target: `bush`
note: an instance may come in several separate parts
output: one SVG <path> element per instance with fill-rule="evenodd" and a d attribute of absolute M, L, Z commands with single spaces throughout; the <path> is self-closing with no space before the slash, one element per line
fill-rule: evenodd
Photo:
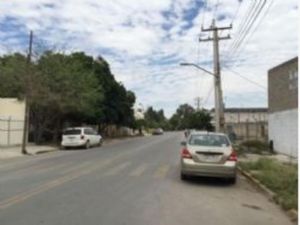
<path fill-rule="evenodd" d="M 281 204 L 284 209 L 288 210 L 293 208 L 298 209 L 298 170 L 296 165 L 291 165 L 283 164 L 275 160 L 266 158 L 262 158 L 255 162 L 247 162 L 241 163 L 241 167 L 245 170 L 249 171 L 254 170 L 261 171 L 258 173 L 252 175 L 257 178 L 262 183 L 276 194 L 275 200 L 280 204 Z"/>

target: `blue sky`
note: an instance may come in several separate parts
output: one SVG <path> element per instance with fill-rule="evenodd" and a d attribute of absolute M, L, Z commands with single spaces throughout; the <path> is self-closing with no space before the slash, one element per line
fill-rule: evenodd
<path fill-rule="evenodd" d="M 212 42 L 198 42 L 199 35 L 206 38 L 208 33 L 200 33 L 201 24 L 205 27 L 210 26 L 213 18 L 217 19 L 217 25 L 226 26 L 233 22 L 233 29 L 229 31 L 223 31 L 222 35 L 231 34 L 232 40 L 220 41 L 220 49 L 222 66 L 230 60 L 229 66 L 235 71 L 259 84 L 258 86 L 239 77 L 223 67 L 222 72 L 222 83 L 225 105 L 229 107 L 256 107 L 267 106 L 267 90 L 260 86 L 267 87 L 267 73 L 268 69 L 297 55 L 298 6 L 297 0 L 284 1 L 276 0 L 267 0 L 266 6 L 263 10 L 261 15 L 266 15 L 259 24 L 254 24 L 258 27 L 245 41 L 236 54 L 230 57 L 230 50 L 239 36 L 239 27 L 243 21 L 248 9 L 252 7 L 251 1 L 227 0 L 198 0 L 194 1 L 190 0 L 89 0 L 13 0 L 7 1 L 1 0 L 0 5 L 0 54 L 5 54 L 16 51 L 26 52 L 29 30 L 33 30 L 35 35 L 35 48 L 43 42 L 65 52 L 83 51 L 94 56 L 101 55 L 110 63 L 111 69 L 117 80 L 121 81 L 127 88 L 133 90 L 137 96 L 137 101 L 146 107 L 151 105 L 158 109 L 163 107 L 168 117 L 174 112 L 179 104 L 186 103 L 194 104 L 194 97 L 201 96 L 203 107 L 212 108 L 214 103 L 212 84 L 212 77 L 192 68 L 179 66 L 179 62 L 194 62 L 212 71 Z"/>

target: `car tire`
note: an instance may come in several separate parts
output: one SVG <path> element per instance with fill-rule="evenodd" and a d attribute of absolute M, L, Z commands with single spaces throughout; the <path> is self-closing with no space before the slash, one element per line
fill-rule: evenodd
<path fill-rule="evenodd" d="M 91 146 L 90 145 L 90 141 L 88 139 L 85 145 L 85 149 L 89 149 Z"/>
<path fill-rule="evenodd" d="M 185 174 L 181 173 L 181 180 L 187 180 L 188 178 L 189 177 Z"/>
<path fill-rule="evenodd" d="M 231 178 L 228 179 L 228 180 L 230 184 L 235 184 L 237 180 L 237 178 L 235 177 Z"/>

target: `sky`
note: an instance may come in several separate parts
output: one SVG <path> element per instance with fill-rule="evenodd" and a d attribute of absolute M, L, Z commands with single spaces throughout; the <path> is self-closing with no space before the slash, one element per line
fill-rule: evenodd
<path fill-rule="evenodd" d="M 204 38 L 211 37 L 211 32 L 201 32 L 201 27 L 207 28 L 211 26 L 213 18 L 219 27 L 232 25 L 232 29 L 219 31 L 219 36 L 226 36 L 230 33 L 231 39 L 219 41 L 221 68 L 221 74 L 224 102 L 226 107 L 267 107 L 267 74 L 269 69 L 296 56 L 298 52 L 298 7 L 297 0 L 282 1 L 278 0 L 161 0 L 0 0 L 0 55 L 7 54 L 17 51 L 26 53 L 28 42 L 28 34 L 31 29 L 34 33 L 34 48 L 37 49 L 44 45 L 67 52 L 83 51 L 95 57 L 101 55 L 107 60 L 116 79 L 124 84 L 126 88 L 135 92 L 138 102 L 145 108 L 152 105 L 155 109 L 164 109 L 166 116 L 170 117 L 180 104 L 188 103 L 195 106 L 195 98 L 200 96 L 202 107 L 209 108 L 214 107 L 214 100 L 213 77 L 193 67 L 183 67 L 178 64 L 184 62 L 195 63 L 213 72 L 213 42 L 199 42 L 199 37 Z M 264 6 L 248 32 L 246 28 L 248 18 L 255 18 L 255 14 L 264 3 Z M 243 42 L 238 44 L 244 34 L 247 34 Z"/>

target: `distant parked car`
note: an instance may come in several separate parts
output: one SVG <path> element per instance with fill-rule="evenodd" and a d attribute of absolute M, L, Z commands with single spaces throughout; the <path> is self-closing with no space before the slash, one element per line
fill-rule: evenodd
<path fill-rule="evenodd" d="M 164 132 L 162 128 L 158 128 L 156 129 L 151 133 L 154 135 L 162 135 Z"/>
<path fill-rule="evenodd" d="M 216 177 L 227 178 L 233 183 L 235 183 L 237 174 L 237 154 L 233 149 L 230 141 L 227 135 L 220 133 L 216 133 L 201 131 L 194 131 L 187 137 L 187 141 L 182 142 L 183 148 L 181 154 L 181 179 L 186 179 L 190 176 L 201 176 Z"/>
<path fill-rule="evenodd" d="M 89 127 L 75 127 L 71 128 L 68 128 L 63 132 L 61 144 L 63 148 L 72 147 L 83 147 L 87 149 L 93 146 L 101 145 L 102 143 L 102 137 L 93 129 Z"/>

